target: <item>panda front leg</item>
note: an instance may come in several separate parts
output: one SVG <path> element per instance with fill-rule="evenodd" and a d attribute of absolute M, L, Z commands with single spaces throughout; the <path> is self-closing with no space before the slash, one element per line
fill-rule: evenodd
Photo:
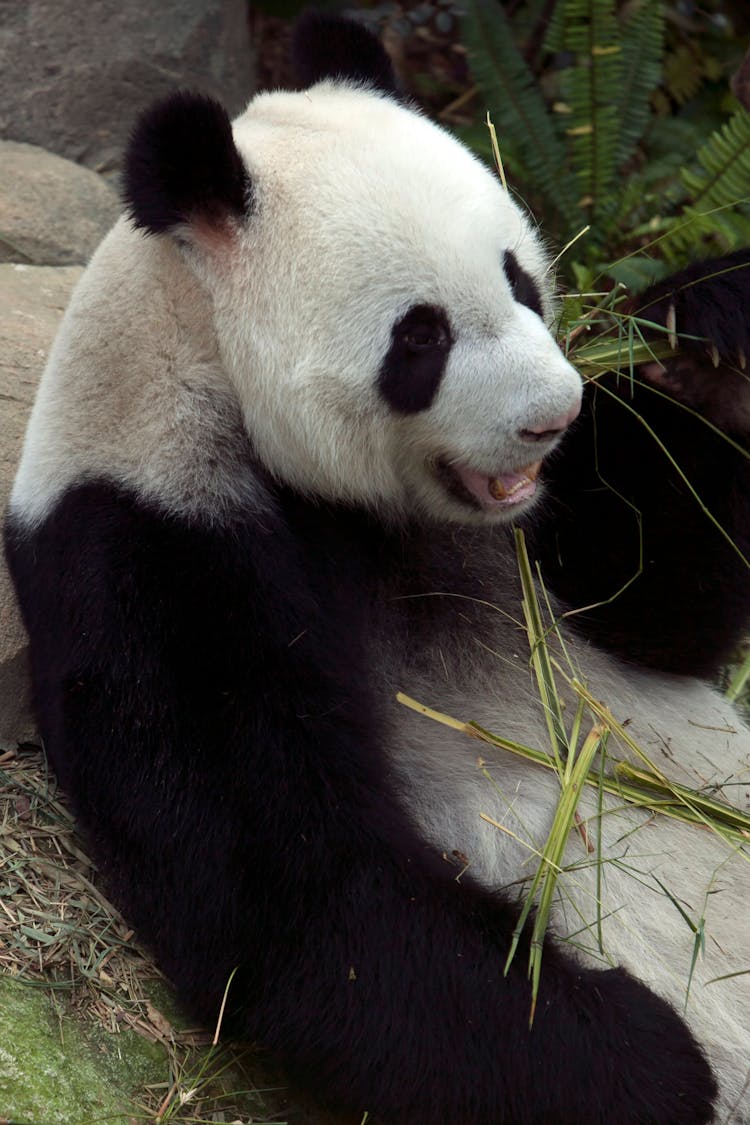
<path fill-rule="evenodd" d="M 270 1047 L 295 1080 L 338 1107 L 396 1125 L 580 1125 L 694 1125 L 711 1120 L 716 1087 L 708 1065 L 684 1023 L 670 1007 L 623 970 L 590 971 L 550 941 L 545 953 L 543 997 L 532 1028 L 523 943 L 507 975 L 503 969 L 518 907 L 465 877 L 460 884 L 411 824 L 395 796 L 366 673 L 363 609 L 348 590 L 349 629 L 329 630 L 340 582 L 323 610 L 309 591 L 304 562 L 272 513 L 222 530 L 167 516 L 106 484 L 73 488 L 35 530 L 10 517 L 7 551 L 32 640 L 37 704 L 46 743 L 65 782 L 111 893 L 200 1020 L 214 1024 L 225 988 L 230 981 L 225 1031 Z"/>
<path fill-rule="evenodd" d="M 741 638 L 750 615 L 750 463 L 747 450 L 750 431 L 750 371 L 745 364 L 750 345 L 750 251 L 744 251 L 687 268 L 632 302 L 632 311 L 644 320 L 660 324 L 679 342 L 679 353 L 663 365 L 653 362 L 636 369 L 635 376 L 614 373 L 588 386 L 581 417 L 547 467 L 548 499 L 531 516 L 529 533 L 548 582 L 569 607 L 585 610 L 573 619 L 583 632 L 610 651 L 663 670 L 711 677 Z"/>

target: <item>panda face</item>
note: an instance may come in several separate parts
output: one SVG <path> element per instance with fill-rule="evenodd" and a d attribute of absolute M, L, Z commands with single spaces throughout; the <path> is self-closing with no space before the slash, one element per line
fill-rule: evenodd
<path fill-rule="evenodd" d="M 414 112 L 371 91 L 324 82 L 302 94 L 277 93 L 258 97 L 234 124 L 234 140 L 252 181 L 253 209 L 225 238 L 197 226 L 189 234 L 189 258 L 212 294 L 221 354 L 241 404 L 245 425 L 261 461 L 280 480 L 305 493 L 348 503 L 365 504 L 394 516 L 418 513 L 460 521 L 483 522 L 513 517 L 534 496 L 537 467 L 580 407 L 580 379 L 560 354 L 543 320 L 550 308 L 545 259 L 533 229 L 493 176 L 450 136 Z"/>

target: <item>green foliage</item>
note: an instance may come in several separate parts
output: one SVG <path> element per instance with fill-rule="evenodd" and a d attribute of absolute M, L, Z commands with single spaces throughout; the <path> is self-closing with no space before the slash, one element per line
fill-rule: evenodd
<path fill-rule="evenodd" d="M 561 181 L 560 169 L 566 161 L 565 146 L 548 111 L 536 79 L 527 66 L 516 44 L 511 26 L 498 0 L 467 0 L 464 28 L 464 40 L 472 55 L 474 72 L 486 95 L 498 133 L 501 138 L 506 134 L 512 137 L 513 163 L 523 179 L 531 182 L 548 200 L 551 209 L 568 229 L 579 223 L 579 213 L 572 184 L 566 178 Z"/>
<path fill-rule="evenodd" d="M 740 107 L 725 124 L 710 137 L 697 153 L 697 166 L 693 168 L 686 167 L 681 170 L 681 179 L 691 201 L 686 205 L 678 223 L 673 226 L 665 247 L 669 256 L 678 256 L 681 250 L 686 249 L 705 239 L 709 240 L 717 233 L 730 245 L 750 244 L 750 213 L 746 206 L 750 201 L 750 114 Z"/>
<path fill-rule="evenodd" d="M 561 70 L 560 91 L 564 108 L 559 119 L 563 121 L 568 153 L 568 165 L 577 185 L 579 210 L 597 238 L 613 187 L 619 143 L 619 108 L 611 95 L 622 86 L 622 50 L 612 0 L 567 0 L 562 9 L 565 17 L 555 29 L 562 50 L 571 56 L 573 64 Z"/>
<path fill-rule="evenodd" d="M 690 44 L 680 44 L 665 61 L 664 72 L 664 82 L 671 96 L 678 104 L 682 105 L 688 102 L 697 95 L 703 83 L 705 77 L 701 69 L 696 63 L 695 52 Z"/>
<path fill-rule="evenodd" d="M 622 70 L 619 88 L 610 91 L 608 96 L 616 98 L 616 118 L 619 125 L 619 133 L 616 166 L 621 169 L 633 155 L 642 139 L 651 115 L 650 97 L 661 79 L 664 39 L 664 20 L 663 5 L 657 0 L 646 0 L 635 11 L 632 17 L 621 26 Z"/>
<path fill-rule="evenodd" d="M 482 96 L 496 126 L 503 160 L 511 181 L 557 243 L 565 245 L 589 223 L 590 229 L 563 265 L 577 281 L 604 276 L 629 288 L 642 288 L 699 251 L 719 253 L 750 243 L 750 116 L 728 93 L 726 78 L 739 61 L 740 43 L 725 32 L 707 31 L 702 38 L 681 31 L 666 0 L 556 0 L 540 52 L 528 50 L 551 6 L 519 5 L 511 18 L 498 0 L 467 0 L 462 33 Z"/>

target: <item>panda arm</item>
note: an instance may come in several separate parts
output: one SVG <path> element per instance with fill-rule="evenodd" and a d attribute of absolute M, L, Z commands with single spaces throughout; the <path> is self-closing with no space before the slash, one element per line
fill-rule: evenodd
<path fill-rule="evenodd" d="M 635 370 L 635 379 L 612 374 L 586 388 L 581 417 L 548 465 L 546 499 L 531 517 L 532 548 L 552 589 L 573 609 L 585 609 L 572 619 L 587 636 L 617 654 L 672 672 L 711 676 L 746 632 L 750 613 L 750 390 L 750 375 L 742 367 L 750 336 L 747 314 L 750 288 L 747 251 L 733 257 L 692 267 L 637 302 L 642 316 L 661 324 L 676 310 L 677 330 L 717 341 L 681 341 L 679 355 L 662 368 L 654 363 Z"/>
<path fill-rule="evenodd" d="M 502 970 L 518 908 L 464 878 L 459 884 L 414 832 L 392 789 L 365 665 L 362 598 L 344 573 L 324 608 L 311 590 L 293 538 L 273 513 L 223 531 L 170 520 L 109 486 L 91 484 L 72 489 L 40 528 L 30 532 L 11 518 L 7 535 L 8 555 L 32 641 L 36 700 L 47 748 L 69 792 L 111 892 L 198 1018 L 212 1024 L 232 971 L 224 1030 L 270 1047 L 296 1081 L 343 1108 L 395 1124 L 593 1121 L 622 1125 L 637 1119 L 685 1125 L 709 1121 L 715 1088 L 707 1065 L 681 1020 L 669 1007 L 622 970 L 584 971 L 552 941 L 546 947 L 540 1006 L 531 1031 L 524 942 L 506 976 Z"/>

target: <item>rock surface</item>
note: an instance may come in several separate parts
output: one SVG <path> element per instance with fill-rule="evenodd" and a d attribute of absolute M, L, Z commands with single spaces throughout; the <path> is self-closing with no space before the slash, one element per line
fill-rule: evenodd
<path fill-rule="evenodd" d="M 114 1037 L 90 1027 L 86 1030 L 73 1018 L 63 1016 L 48 994 L 39 988 L 0 976 L 0 1121 L 32 1122 L 47 1125 L 79 1125 L 86 1121 L 120 1123 L 134 1120 L 140 1091 L 145 1083 L 164 1083 L 170 1073 L 163 1049 L 132 1032 L 123 1032 Z"/>
<path fill-rule="evenodd" d="M 51 343 L 75 282 L 83 271 L 78 267 L 33 267 L 20 264 L 2 264 L 0 270 L 0 510 L 5 511 L 34 394 Z M 0 748 L 10 747 L 33 736 L 34 726 L 28 707 L 28 679 L 26 667 L 27 642 L 4 563 L 0 561 Z"/>
<path fill-rule="evenodd" d="M 252 90 L 247 5 L 244 0 L 163 0 L 156 4 L 99 0 L 94 6 L 66 0 L 0 0 L 0 137 L 36 144 L 104 172 L 116 168 L 136 111 L 179 86 L 199 89 L 221 98 L 233 115 L 243 107 Z"/>
<path fill-rule="evenodd" d="M 94 172 L 33 145 L 0 140 L 0 261 L 23 262 L 31 264 L 60 265 L 84 264 L 118 216 L 121 208 L 115 191 Z"/>

